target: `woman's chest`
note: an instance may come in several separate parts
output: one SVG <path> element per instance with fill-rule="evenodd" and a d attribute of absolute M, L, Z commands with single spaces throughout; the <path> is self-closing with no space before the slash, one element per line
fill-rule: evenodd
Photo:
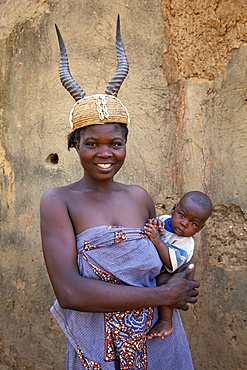
<path fill-rule="evenodd" d="M 77 249 L 79 257 L 78 262 L 80 273 L 84 274 L 88 266 L 103 280 L 115 279 L 120 282 L 131 285 L 148 286 L 155 286 L 155 278 L 160 272 L 162 264 L 156 249 L 149 239 L 145 234 L 143 229 L 137 228 L 106 226 L 91 227 L 75 237 L 77 241 Z M 111 273 L 109 277 L 107 271 Z"/>
<path fill-rule="evenodd" d="M 84 196 L 74 200 L 68 205 L 70 217 L 74 227 L 76 234 L 93 226 L 106 225 L 126 226 L 135 228 L 136 227 L 143 227 L 149 217 L 149 213 L 147 207 L 134 199 L 121 196 L 104 196 L 100 197 L 96 196 L 95 197 L 89 196 Z"/>

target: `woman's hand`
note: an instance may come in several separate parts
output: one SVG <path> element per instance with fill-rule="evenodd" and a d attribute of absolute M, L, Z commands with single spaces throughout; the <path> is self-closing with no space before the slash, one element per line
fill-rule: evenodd
<path fill-rule="evenodd" d="M 197 302 L 197 298 L 198 294 L 197 288 L 201 285 L 196 280 L 190 280 L 190 277 L 193 273 L 195 266 L 191 262 L 189 265 L 185 265 L 183 271 L 171 275 L 170 279 L 167 282 L 167 274 L 164 274 L 164 280 L 163 285 L 159 287 L 161 291 L 164 289 L 166 290 L 166 303 L 163 305 L 168 305 L 172 307 L 172 308 L 176 308 L 184 310 L 188 310 L 188 302 L 193 304 Z M 162 284 L 162 273 L 159 279 L 159 284 Z M 167 297 L 167 287 L 169 292 L 169 297 Z M 170 303 L 167 303 L 167 299 L 169 299 Z"/>

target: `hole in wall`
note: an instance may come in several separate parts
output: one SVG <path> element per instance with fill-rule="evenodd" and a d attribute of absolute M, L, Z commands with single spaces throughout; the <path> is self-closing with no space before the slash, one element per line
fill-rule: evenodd
<path fill-rule="evenodd" d="M 55 153 L 51 153 L 51 155 L 50 153 L 46 159 L 46 162 L 50 164 L 54 165 L 58 164 L 59 160 L 59 158 L 57 154 Z"/>

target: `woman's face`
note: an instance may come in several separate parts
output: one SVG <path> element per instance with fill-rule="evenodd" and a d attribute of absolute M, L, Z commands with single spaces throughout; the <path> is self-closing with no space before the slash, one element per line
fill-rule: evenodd
<path fill-rule="evenodd" d="M 92 125 L 81 130 L 80 141 L 76 143 L 76 149 L 80 157 L 81 163 L 84 169 L 84 174 L 96 180 L 101 181 L 112 179 L 122 166 L 126 155 L 126 142 L 124 132 L 119 124 L 103 124 L 101 125 Z"/>

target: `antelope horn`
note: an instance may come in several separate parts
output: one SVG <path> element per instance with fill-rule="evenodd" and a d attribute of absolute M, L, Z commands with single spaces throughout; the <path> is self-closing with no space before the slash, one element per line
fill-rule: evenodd
<path fill-rule="evenodd" d="M 81 99 L 86 95 L 85 93 L 75 81 L 71 75 L 69 68 L 69 66 L 67 54 L 66 50 L 65 45 L 60 32 L 56 24 L 55 25 L 57 34 L 60 48 L 60 66 L 59 71 L 60 79 L 62 84 L 68 91 L 76 101 L 80 100 Z"/>
<path fill-rule="evenodd" d="M 120 27 L 120 19 L 119 14 L 117 18 L 116 37 L 116 50 L 118 62 L 117 70 L 116 71 L 105 91 L 106 94 L 111 95 L 117 96 L 119 90 L 123 82 L 127 75 L 129 70 L 129 66 L 128 62 L 123 46 L 121 38 Z"/>

